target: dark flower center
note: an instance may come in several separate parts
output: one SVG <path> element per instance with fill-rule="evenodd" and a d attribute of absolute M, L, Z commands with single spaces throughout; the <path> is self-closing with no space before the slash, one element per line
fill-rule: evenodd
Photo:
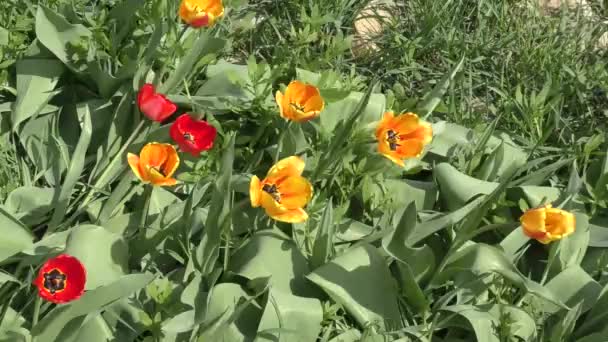
<path fill-rule="evenodd" d="M 191 142 L 194 142 L 194 138 L 190 133 L 186 132 L 187 133 L 183 133 L 183 135 L 184 139 L 185 139 Z"/>
<path fill-rule="evenodd" d="M 164 177 L 166 177 L 166 176 L 163 172 L 161 168 L 152 166 L 150 168 L 154 170 Z"/>
<path fill-rule="evenodd" d="M 389 147 L 391 151 L 394 151 L 401 145 L 397 143 L 400 141 L 399 135 L 395 132 L 392 130 L 388 130 L 387 135 L 387 139 L 386 139 L 389 144 Z"/>
<path fill-rule="evenodd" d="M 43 283 L 44 288 L 48 290 L 51 294 L 55 294 L 57 291 L 61 291 L 65 289 L 66 282 L 67 276 L 56 269 L 50 270 L 52 271 L 44 274 L 44 285 Z"/>
<path fill-rule="evenodd" d="M 290 103 L 290 106 L 295 109 L 299 111 L 304 112 L 305 107 L 304 106 L 297 103 Z"/>
<path fill-rule="evenodd" d="M 273 199 L 278 203 L 282 202 L 281 201 L 281 196 L 275 184 L 270 185 L 268 184 L 264 184 L 262 190 L 272 196 Z"/>

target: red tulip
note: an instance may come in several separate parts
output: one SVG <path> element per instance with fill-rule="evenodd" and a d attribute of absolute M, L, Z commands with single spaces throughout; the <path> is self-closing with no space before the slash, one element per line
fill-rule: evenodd
<path fill-rule="evenodd" d="M 177 118 L 170 128 L 170 136 L 179 146 L 182 151 L 190 153 L 194 156 L 198 156 L 201 151 L 205 151 L 211 149 L 217 133 L 216 129 L 205 121 L 193 119 L 189 114 L 183 114 Z"/>
<path fill-rule="evenodd" d="M 83 294 L 86 281 L 86 271 L 84 267 L 78 259 L 72 256 L 66 254 L 62 254 L 45 262 L 41 268 L 37 277 L 33 282 L 38 289 L 39 296 L 48 301 L 55 303 L 64 303 L 69 302 L 78 298 Z"/>
<path fill-rule="evenodd" d="M 177 106 L 169 100 L 162 94 L 156 93 L 153 85 L 146 83 L 140 90 L 138 94 L 137 100 L 140 111 L 150 119 L 154 121 L 161 122 L 166 119 L 177 110 Z"/>

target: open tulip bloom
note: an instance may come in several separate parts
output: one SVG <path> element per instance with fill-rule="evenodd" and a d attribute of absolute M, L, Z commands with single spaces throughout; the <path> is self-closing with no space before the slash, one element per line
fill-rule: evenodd
<path fill-rule="evenodd" d="M 376 129 L 376 137 L 378 141 L 378 149 L 379 153 L 400 166 L 404 166 L 404 159 L 415 158 L 419 157 L 422 153 L 425 146 L 431 142 L 433 132 L 430 124 L 426 122 L 421 121 L 415 113 L 406 113 L 401 115 L 395 116 L 393 112 L 386 112 Z"/>
<path fill-rule="evenodd" d="M 224 14 L 224 7 L 221 0 L 182 0 L 179 9 L 179 15 L 184 22 L 195 28 L 204 27 L 210 27 L 214 25 L 217 19 L 222 17 Z"/>
<path fill-rule="evenodd" d="M 324 108 L 324 101 L 317 87 L 294 80 L 287 87 L 284 94 L 277 90 L 275 97 L 281 116 L 286 119 L 298 122 L 305 122 L 317 117 Z"/>
<path fill-rule="evenodd" d="M 182 151 L 192 154 L 194 156 L 198 156 L 202 151 L 206 151 L 212 148 L 217 134 L 216 129 L 205 121 L 193 119 L 189 114 L 183 114 L 177 118 L 170 128 L 170 136 L 179 146 Z"/>
<path fill-rule="evenodd" d="M 544 244 L 547 244 L 553 241 L 559 240 L 573 233 L 576 227 L 575 216 L 571 213 L 562 209 L 554 208 L 549 204 L 543 207 L 530 209 L 523 214 L 520 219 L 523 231 L 527 236 Z"/>
<path fill-rule="evenodd" d="M 305 166 L 304 160 L 296 156 L 291 156 L 277 162 L 268 172 L 266 177 L 261 181 L 257 176 L 253 176 L 250 183 L 250 200 L 253 207 L 263 206 L 268 216 L 278 221 L 293 223 L 304 222 L 309 217 L 303 208 L 310 201 L 313 191 L 312 185 L 306 179 L 301 176 Z"/>
<path fill-rule="evenodd" d="M 168 118 L 170 116 L 177 110 L 177 106 L 162 94 L 156 92 L 154 86 L 150 84 L 143 85 L 138 94 L 137 99 L 138 106 L 140 110 L 145 116 L 154 121 L 161 122 Z"/>
<path fill-rule="evenodd" d="M 66 303 L 77 299 L 83 294 L 86 282 L 86 271 L 84 267 L 78 259 L 67 254 L 63 254 L 46 261 L 39 271 L 38 275 L 33 283 L 38 289 L 38 293 L 41 298 L 54 303 Z"/>
<path fill-rule="evenodd" d="M 172 177 L 179 165 L 180 160 L 176 150 L 171 144 L 159 143 L 153 142 L 144 146 L 140 152 L 140 156 L 130 153 L 127 154 L 128 163 L 134 173 L 142 182 L 151 184 L 157 186 L 169 186 L 177 184 L 177 180 Z"/>

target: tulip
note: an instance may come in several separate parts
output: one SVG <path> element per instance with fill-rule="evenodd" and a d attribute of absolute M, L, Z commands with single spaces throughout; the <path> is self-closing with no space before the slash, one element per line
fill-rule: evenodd
<path fill-rule="evenodd" d="M 378 141 L 378 149 L 379 153 L 400 166 L 405 166 L 403 159 L 415 158 L 419 157 L 422 153 L 425 146 L 431 142 L 432 138 L 432 129 L 430 124 L 420 120 L 416 114 L 412 113 L 408 113 L 397 116 L 392 112 L 386 112 L 376 129 L 376 137 Z"/>

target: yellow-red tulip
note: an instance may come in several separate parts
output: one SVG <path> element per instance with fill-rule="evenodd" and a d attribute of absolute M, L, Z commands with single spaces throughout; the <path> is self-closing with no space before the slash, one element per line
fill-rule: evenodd
<path fill-rule="evenodd" d="M 304 122 L 317 117 L 324 108 L 324 102 L 317 87 L 295 80 L 290 82 L 284 94 L 279 91 L 276 92 L 275 98 L 279 108 L 281 117 L 298 122 Z"/>
<path fill-rule="evenodd" d="M 376 129 L 376 137 L 378 141 L 378 151 L 384 156 L 400 166 L 404 166 L 404 159 L 419 157 L 422 153 L 425 146 L 431 142 L 433 132 L 430 124 L 426 122 L 421 121 L 415 113 L 406 113 L 395 117 L 393 112 L 386 112 Z"/>
<path fill-rule="evenodd" d="M 521 216 L 520 220 L 524 233 L 531 238 L 535 239 L 544 244 L 560 239 L 571 234 L 575 231 L 575 218 L 573 214 L 562 209 L 554 208 L 549 204 L 545 206 L 528 210 Z"/>
<path fill-rule="evenodd" d="M 180 161 L 176 149 L 170 144 L 152 142 L 144 146 L 140 152 L 140 156 L 130 153 L 127 154 L 128 163 L 135 174 L 142 182 L 158 186 L 169 186 L 174 185 L 178 182 L 172 176 L 177 169 Z"/>
<path fill-rule="evenodd" d="M 302 222 L 306 220 L 308 216 L 303 207 L 310 201 L 313 191 L 312 185 L 306 179 L 301 176 L 305 165 L 304 161 L 300 158 L 296 156 L 291 156 L 277 162 L 269 171 L 264 179 L 260 180 L 257 176 L 253 176 L 250 183 L 250 200 L 253 207 L 263 206 L 268 216 L 278 221 L 293 223 Z"/>
<path fill-rule="evenodd" d="M 195 28 L 202 27 L 210 27 L 214 25 L 217 19 L 222 17 L 224 13 L 224 7 L 221 0 L 182 0 L 179 9 L 179 15 L 184 22 Z"/>

